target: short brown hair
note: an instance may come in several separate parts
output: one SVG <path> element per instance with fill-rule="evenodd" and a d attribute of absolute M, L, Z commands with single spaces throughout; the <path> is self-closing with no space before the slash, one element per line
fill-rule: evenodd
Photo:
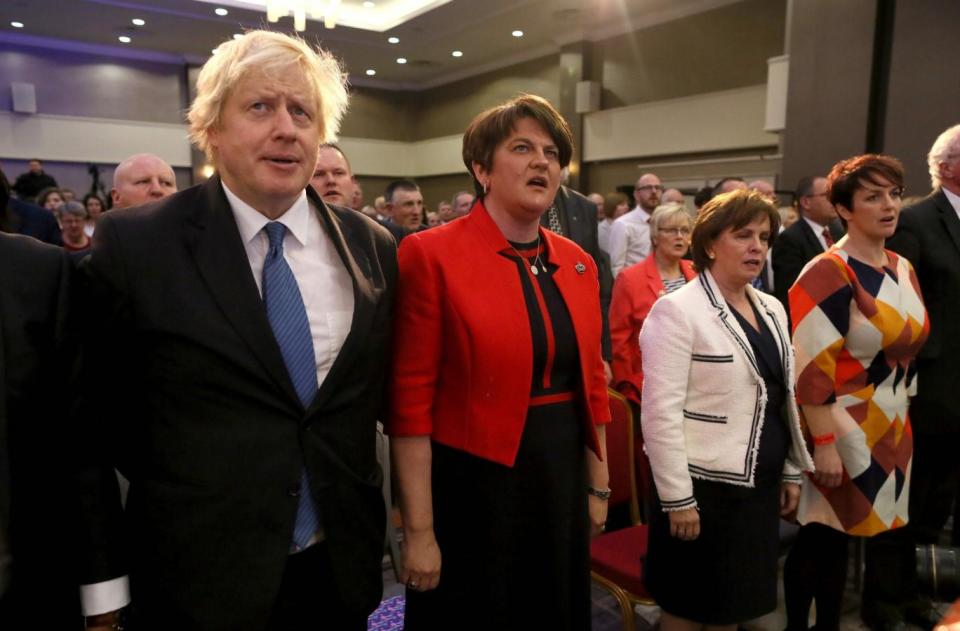
<path fill-rule="evenodd" d="M 603 213 L 606 218 L 613 218 L 616 208 L 623 204 L 627 204 L 629 207 L 629 201 L 626 195 L 618 192 L 609 193 L 604 196 Z"/>
<path fill-rule="evenodd" d="M 473 162 L 479 163 L 487 170 L 492 169 L 493 155 L 496 147 L 514 131 L 517 122 L 524 118 L 530 118 L 538 122 L 551 137 L 558 149 L 560 167 L 569 166 L 573 151 L 573 137 L 569 125 L 554 107 L 544 98 L 529 94 L 522 94 L 506 102 L 478 114 L 468 126 L 463 136 L 462 153 L 463 162 L 472 176 L 477 197 L 483 198 L 483 189 L 473 170 Z"/>
<path fill-rule="evenodd" d="M 877 185 L 882 185 L 884 180 L 896 186 L 902 190 L 904 185 L 904 170 L 902 165 L 897 159 L 887 155 L 875 154 L 864 154 L 843 160 L 834 165 L 827 177 L 829 200 L 835 205 L 840 205 L 852 212 L 852 200 L 855 191 L 863 187 L 864 180 Z"/>
<path fill-rule="evenodd" d="M 701 209 L 695 221 L 692 233 L 691 252 L 696 269 L 701 272 L 711 267 L 713 260 L 707 255 L 707 250 L 716 238 L 726 229 L 737 230 L 764 216 L 768 218 L 770 223 L 770 238 L 769 245 L 771 245 L 779 231 L 780 217 L 776 208 L 766 197 L 757 191 L 743 189 L 717 195 L 707 202 Z"/>

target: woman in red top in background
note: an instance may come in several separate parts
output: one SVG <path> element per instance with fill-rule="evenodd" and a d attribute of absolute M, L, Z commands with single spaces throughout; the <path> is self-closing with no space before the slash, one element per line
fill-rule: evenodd
<path fill-rule="evenodd" d="M 697 275 L 691 261 L 682 259 L 690 248 L 691 220 L 682 204 L 670 203 L 656 207 L 649 221 L 652 246 L 651 253 L 646 259 L 623 270 L 618 276 L 614 286 L 609 315 L 613 356 L 612 368 L 614 388 L 639 406 L 643 382 L 642 364 L 639 343 L 639 335 L 644 321 L 654 303 L 658 298 L 679 288 Z"/>
<path fill-rule="evenodd" d="M 606 517 L 607 471 L 603 456 L 609 411 L 600 346 L 601 324 L 597 270 L 590 256 L 572 242 L 538 226 L 540 217 L 553 201 L 572 152 L 572 136 L 566 122 L 545 99 L 525 94 L 475 117 L 463 137 L 463 158 L 474 179 L 478 201 L 466 217 L 406 238 L 399 251 L 400 276 L 395 313 L 391 406 L 388 422 L 399 489 L 405 541 L 406 629 L 590 629 L 589 535 L 602 529 Z"/>

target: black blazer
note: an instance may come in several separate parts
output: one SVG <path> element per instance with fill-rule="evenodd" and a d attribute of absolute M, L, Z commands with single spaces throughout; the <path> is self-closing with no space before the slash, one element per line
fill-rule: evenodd
<path fill-rule="evenodd" d="M 612 349 L 609 325 L 609 307 L 612 295 L 613 279 L 609 255 L 600 249 L 598 239 L 597 205 L 578 192 L 561 185 L 554 202 L 564 231 L 563 235 L 576 243 L 592 257 L 597 265 L 603 330 L 601 343 L 603 358 L 608 361 L 612 361 Z M 543 213 L 540 224 L 549 228 L 549 213 Z"/>
<path fill-rule="evenodd" d="M 33 237 L 41 241 L 55 245 L 62 245 L 62 233 L 56 218 L 52 213 L 44 208 L 11 197 L 8 202 L 8 215 L 10 219 L 12 231 L 21 234 Z"/>
<path fill-rule="evenodd" d="M 930 336 L 917 357 L 918 392 L 911 402 L 910 414 L 914 431 L 926 433 L 960 432 L 960 389 L 957 385 L 960 374 L 960 310 L 960 220 L 942 190 L 938 190 L 928 197 L 902 211 L 896 233 L 887 243 L 887 247 L 900 254 L 914 265 L 930 321 Z"/>
<path fill-rule="evenodd" d="M 800 218 L 795 223 L 778 235 L 773 246 L 772 257 L 774 276 L 774 293 L 787 310 L 789 318 L 788 292 L 808 262 L 824 251 L 818 237 L 804 219 Z M 845 232 L 839 222 L 834 221 L 827 226 L 835 242 L 842 238 Z"/>
<path fill-rule="evenodd" d="M 91 255 L 80 269 L 85 287 L 84 392 L 77 423 L 86 438 L 81 482 L 85 504 L 85 584 L 129 573 L 136 619 L 148 628 L 262 630 L 270 617 L 291 543 L 302 466 L 310 474 L 340 595 L 354 612 L 372 612 L 381 597 L 385 512 L 381 493 L 382 473 L 376 458 L 376 433 L 387 364 L 391 305 L 396 275 L 396 248 L 393 238 L 371 219 L 349 209 L 325 205 L 309 186 L 307 192 L 353 281 L 355 304 L 350 333 L 310 408 L 304 410 L 289 378 L 253 278 L 236 223 L 217 177 L 151 205 L 108 213 L 98 224 Z M 112 466 L 131 481 L 126 512 L 121 520 Z"/>
<path fill-rule="evenodd" d="M 65 433 L 67 425 L 66 394 L 68 389 L 72 352 L 67 316 L 68 296 L 72 266 L 62 250 L 26 237 L 0 233 L 0 334 L 0 519 L 12 559 L 12 582 L 0 610 L 0 628 L 14 628 L 14 622 L 34 621 L 39 628 L 61 629 L 76 628 L 80 615 L 76 578 L 70 570 L 71 562 L 69 529 L 65 524 L 72 511 L 65 479 L 73 445 Z"/>

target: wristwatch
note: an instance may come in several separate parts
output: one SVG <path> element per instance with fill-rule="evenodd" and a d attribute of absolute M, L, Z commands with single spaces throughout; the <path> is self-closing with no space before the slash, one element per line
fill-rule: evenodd
<path fill-rule="evenodd" d="M 613 491 L 609 488 L 605 489 L 597 489 L 591 486 L 588 486 L 587 493 L 596 497 L 602 500 L 609 500 Z"/>
<path fill-rule="evenodd" d="M 114 611 L 92 616 L 86 616 L 84 619 L 84 627 L 86 631 L 123 631 L 125 627 L 124 622 L 125 617 L 124 613 L 124 609 Z"/>

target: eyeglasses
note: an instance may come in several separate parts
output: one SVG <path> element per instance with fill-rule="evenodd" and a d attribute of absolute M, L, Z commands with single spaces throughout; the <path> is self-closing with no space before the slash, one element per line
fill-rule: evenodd
<path fill-rule="evenodd" d="M 691 229 L 686 227 L 677 227 L 675 228 L 664 228 L 658 229 L 657 233 L 663 234 L 669 236 L 674 236 L 687 237 L 691 235 Z"/>
<path fill-rule="evenodd" d="M 660 185 L 645 185 L 643 186 L 637 187 L 633 190 L 636 192 L 657 191 L 661 192 L 665 189 Z"/>

